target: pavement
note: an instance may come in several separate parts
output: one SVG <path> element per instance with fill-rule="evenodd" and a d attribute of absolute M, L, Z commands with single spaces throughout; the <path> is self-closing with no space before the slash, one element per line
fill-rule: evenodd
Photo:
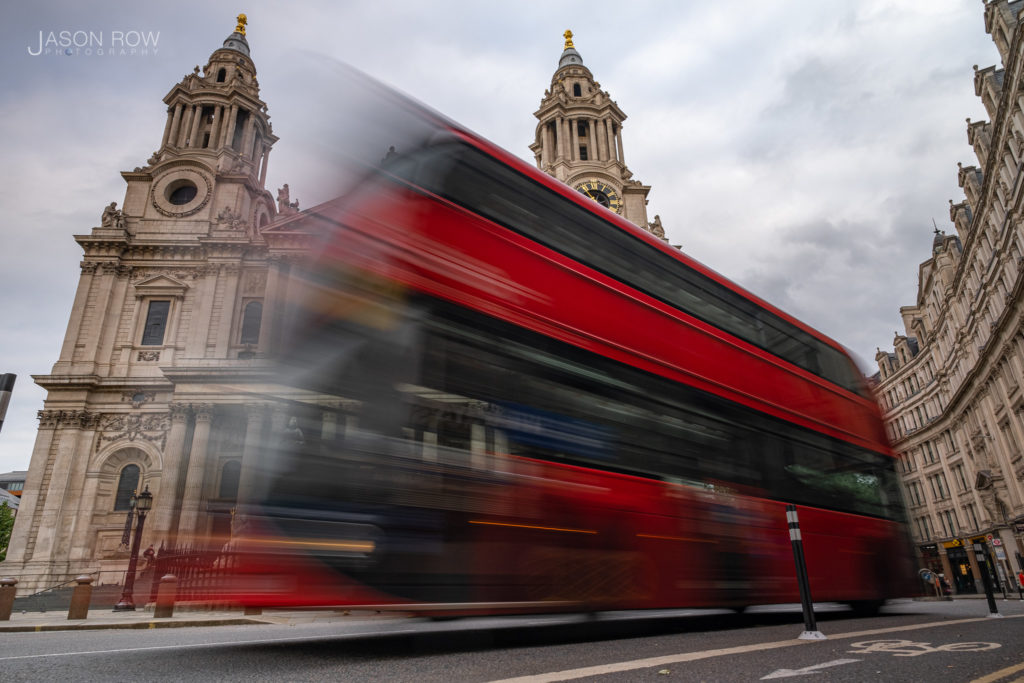
<path fill-rule="evenodd" d="M 147 629 L 202 626 L 251 625 L 294 625 L 302 623 L 319 623 L 371 618 L 376 619 L 388 619 L 405 618 L 405 614 L 368 611 L 329 609 L 313 610 L 265 610 L 258 614 L 247 614 L 240 608 L 236 610 L 212 610 L 208 611 L 176 610 L 172 617 L 155 618 L 151 608 L 116 612 L 111 609 L 93 609 L 89 611 L 86 619 L 68 620 L 66 611 L 26 612 L 14 611 L 8 621 L 0 621 L 0 632 L 32 632 L 70 630 L 127 629 Z"/>
<path fill-rule="evenodd" d="M 295 625 L 303 623 L 339 622 L 368 619 L 398 619 L 408 617 L 405 613 L 338 609 L 287 610 L 283 609 L 264 610 L 258 614 L 246 614 L 243 609 L 199 611 L 187 608 L 175 610 L 174 617 L 154 618 L 151 606 L 133 611 L 114 611 L 109 608 L 91 608 L 86 619 L 68 620 L 66 611 L 29 612 L 14 611 L 8 621 L 0 621 L 0 632 L 33 632 L 67 630 L 126 629 L 148 629 L 203 626 L 244 625 Z M 914 598 L 918 601 L 985 600 L 985 594 Z M 1004 602 L 1002 594 L 996 593 L 997 606 Z M 1020 600 L 1015 592 L 1008 600 L 1015 602 Z"/>

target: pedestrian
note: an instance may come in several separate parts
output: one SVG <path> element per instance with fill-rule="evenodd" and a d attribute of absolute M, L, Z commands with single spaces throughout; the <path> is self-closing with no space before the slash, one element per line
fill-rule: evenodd
<path fill-rule="evenodd" d="M 146 565 L 145 569 L 147 569 L 153 564 L 155 555 L 155 551 L 152 544 L 143 552 L 143 556 L 146 561 Z"/>
<path fill-rule="evenodd" d="M 1024 600 L 1024 568 L 1018 573 L 1018 591 L 1020 596 L 1020 600 Z"/>

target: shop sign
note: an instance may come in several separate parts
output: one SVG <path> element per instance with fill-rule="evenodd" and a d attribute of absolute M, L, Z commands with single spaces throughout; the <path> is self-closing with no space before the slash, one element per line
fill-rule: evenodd
<path fill-rule="evenodd" d="M 961 540 L 957 539 L 952 541 L 943 543 L 943 547 L 947 549 L 962 547 L 963 544 Z"/>
<path fill-rule="evenodd" d="M 1006 553 L 1004 549 L 1002 548 L 997 548 L 996 547 L 995 552 L 997 559 L 1001 560 L 1005 560 L 1006 558 Z"/>

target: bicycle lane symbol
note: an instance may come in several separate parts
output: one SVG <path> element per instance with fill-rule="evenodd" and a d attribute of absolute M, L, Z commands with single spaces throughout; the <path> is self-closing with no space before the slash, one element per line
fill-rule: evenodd
<path fill-rule="evenodd" d="M 902 657 L 912 657 L 939 652 L 975 652 L 993 650 L 1001 647 L 1000 643 L 986 642 L 958 642 L 932 646 L 931 643 L 892 639 L 894 640 L 881 640 L 865 641 L 851 644 L 851 646 L 858 649 L 847 651 L 854 654 L 879 653 L 886 653 Z"/>

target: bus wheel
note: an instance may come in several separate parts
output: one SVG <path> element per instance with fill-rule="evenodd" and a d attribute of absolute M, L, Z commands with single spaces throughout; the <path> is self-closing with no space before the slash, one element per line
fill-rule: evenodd
<path fill-rule="evenodd" d="M 858 601 L 849 601 L 847 603 L 856 616 L 866 617 L 871 616 L 876 616 L 885 602 L 884 600 L 860 600 Z"/>

